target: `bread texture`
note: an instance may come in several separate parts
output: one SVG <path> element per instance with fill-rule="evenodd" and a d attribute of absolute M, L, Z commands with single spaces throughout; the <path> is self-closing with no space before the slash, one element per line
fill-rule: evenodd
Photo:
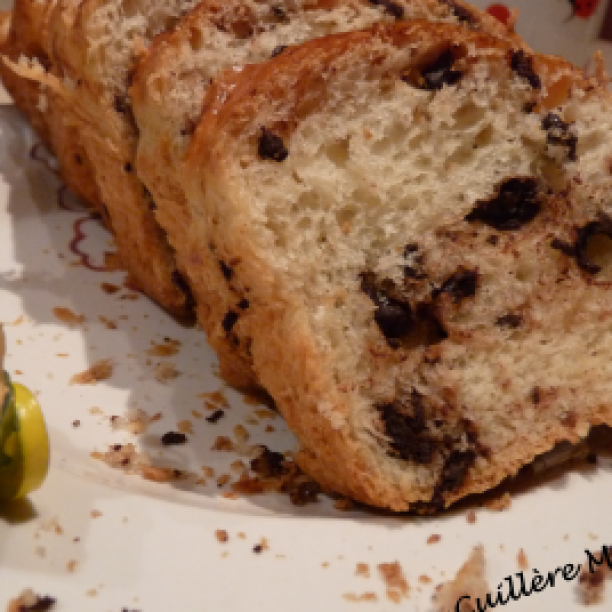
<path fill-rule="evenodd" d="M 251 352 L 255 373 L 274 399 L 302 446 L 296 458 L 304 469 L 331 490 L 386 509 L 423 512 L 439 510 L 469 494 L 489 490 L 562 440 L 578 442 L 594 424 L 612 424 L 612 283 L 611 133 L 612 99 L 604 85 L 557 58 L 533 55 L 509 42 L 452 25 L 414 21 L 331 36 L 290 49 L 266 63 L 218 79 L 187 153 L 181 176 L 190 213 L 181 248 L 195 294 L 217 281 L 198 261 L 211 255 L 232 265 L 231 288 L 243 305 L 220 315 L 221 325 Z"/>
<path fill-rule="evenodd" d="M 392 2 L 372 2 L 368 0 L 282 0 L 272 3 L 249 0 L 204 0 L 172 30 L 159 36 L 140 60 L 131 89 L 133 111 L 139 130 L 137 172 L 155 201 L 157 218 L 175 252 L 178 270 L 189 282 L 189 262 L 183 261 L 181 245 L 186 226 L 191 222 L 179 176 L 184 154 L 199 118 L 206 109 L 203 105 L 204 97 L 211 83 L 222 71 L 231 67 L 236 71 L 246 64 L 261 63 L 301 42 L 335 33 L 360 29 L 376 23 L 418 18 L 451 23 L 462 23 L 467 29 L 485 31 L 501 37 L 514 37 L 513 32 L 496 20 L 464 3 L 435 0 L 399 0 Z M 240 311 L 240 289 L 235 289 L 232 282 L 232 264 L 212 252 L 207 256 L 199 255 L 197 266 L 207 266 L 209 277 L 217 276 L 208 292 L 200 285 L 196 306 L 198 318 L 219 358 L 221 373 L 228 382 L 239 387 L 256 386 L 257 380 L 252 369 L 248 345 L 237 343 L 237 335 L 228 333 L 227 326 L 218 316 L 218 312 Z M 241 327 L 240 318 L 234 325 Z"/>

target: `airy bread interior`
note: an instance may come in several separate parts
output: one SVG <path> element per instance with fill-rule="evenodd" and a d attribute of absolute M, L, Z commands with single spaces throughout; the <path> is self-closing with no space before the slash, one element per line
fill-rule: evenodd
<path fill-rule="evenodd" d="M 197 130 L 182 173 L 191 217 L 181 248 L 184 261 L 198 262 L 212 248 L 217 258 L 232 262 L 232 289 L 245 303 L 222 317 L 226 330 L 248 346 L 258 375 L 302 443 L 301 465 L 329 488 L 393 510 L 435 510 L 465 495 L 491 488 L 561 440 L 579 441 L 595 423 L 612 423 L 612 311 L 609 306 L 612 274 L 611 144 L 612 100 L 605 87 L 559 59 L 531 55 L 505 42 L 453 26 L 416 23 L 383 26 L 308 43 L 220 83 Z M 195 292 L 211 280 L 197 264 L 188 270 Z"/>
<path fill-rule="evenodd" d="M 433 21 L 463 23 L 466 28 L 487 31 L 503 37 L 513 36 L 512 32 L 496 20 L 461 2 L 448 2 L 437 0 L 398 0 L 394 2 L 371 2 L 367 0 L 281 0 L 272 4 L 255 0 L 204 0 L 172 30 L 156 39 L 140 62 L 134 76 L 131 92 L 134 113 L 139 130 L 137 171 L 156 203 L 156 216 L 176 254 L 178 268 L 189 282 L 188 262 L 183 261 L 181 245 L 186 227 L 190 222 L 179 174 L 184 155 L 200 116 L 205 112 L 204 97 L 213 79 L 221 72 L 230 67 L 239 72 L 242 66 L 262 62 L 287 51 L 287 47 L 334 33 L 361 29 L 381 21 L 391 22 L 401 19 L 421 18 Z M 216 313 L 236 307 L 235 291 L 226 291 L 222 275 L 231 275 L 231 265 L 213 256 L 205 261 L 200 259 L 198 265 L 209 267 L 208 275 L 219 277 L 207 295 L 201 289 L 196 304 L 199 319 L 219 357 L 222 376 L 231 383 L 240 387 L 254 386 L 257 381 L 252 369 L 247 345 L 236 343 L 236 335 L 230 336 Z"/>

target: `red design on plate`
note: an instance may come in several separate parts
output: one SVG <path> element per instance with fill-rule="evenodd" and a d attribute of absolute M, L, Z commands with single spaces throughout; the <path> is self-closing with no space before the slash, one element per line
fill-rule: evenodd
<path fill-rule="evenodd" d="M 486 12 L 500 21 L 505 24 L 507 24 L 511 16 L 511 12 L 505 5 L 501 4 L 491 4 L 486 10 Z"/>
<path fill-rule="evenodd" d="M 583 18 L 589 18 L 593 16 L 596 11 L 599 4 L 599 0 L 569 0 L 572 7 L 572 16 Z"/>
<path fill-rule="evenodd" d="M 80 257 L 82 265 L 91 270 L 101 272 L 107 272 L 112 271 L 112 268 L 106 265 L 98 265 L 92 262 L 93 255 L 91 253 L 87 253 L 81 250 L 81 243 L 88 237 L 83 230 L 83 225 L 88 222 L 98 223 L 96 220 L 90 217 L 84 217 L 75 221 L 73 226 L 74 232 L 74 236 L 69 245 L 71 251 L 75 254 Z M 109 252 L 105 252 L 104 256 L 113 254 Z"/>

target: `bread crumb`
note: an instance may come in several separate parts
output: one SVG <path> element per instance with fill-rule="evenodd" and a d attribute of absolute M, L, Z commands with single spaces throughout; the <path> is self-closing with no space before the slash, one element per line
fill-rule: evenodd
<path fill-rule="evenodd" d="M 36 595 L 32 589 L 28 588 L 23 591 L 18 597 L 10 601 L 9 602 L 7 612 L 27 612 L 30 610 L 34 611 L 46 612 L 53 609 L 55 607 L 56 599 L 49 596 L 42 596 Z"/>
<path fill-rule="evenodd" d="M 180 374 L 174 363 L 168 362 L 157 364 L 154 370 L 154 375 L 155 379 L 159 382 L 164 383 L 170 380 L 177 378 Z"/>
<path fill-rule="evenodd" d="M 258 409 L 254 411 L 258 418 L 263 419 L 274 419 L 278 416 L 277 413 L 273 412 L 272 410 L 266 409 Z"/>
<path fill-rule="evenodd" d="M 192 415 L 196 418 L 203 418 L 203 415 L 199 412 L 195 410 L 192 410 Z"/>
<path fill-rule="evenodd" d="M 104 324 L 106 328 L 110 330 L 114 330 L 117 329 L 117 324 L 111 320 L 105 317 L 100 315 L 99 318 L 100 322 Z"/>
<path fill-rule="evenodd" d="M 86 591 L 86 593 L 87 596 L 93 597 L 98 595 L 98 593 L 97 589 L 93 588 Z"/>
<path fill-rule="evenodd" d="M 469 524 L 475 524 L 477 519 L 476 518 L 476 513 L 474 510 L 470 510 L 467 514 L 466 519 Z"/>
<path fill-rule="evenodd" d="M 229 536 L 226 530 L 216 530 L 215 533 L 216 538 L 220 543 L 224 543 L 228 541 L 229 540 Z"/>
<path fill-rule="evenodd" d="M 438 543 L 441 539 L 441 535 L 437 534 L 433 534 L 429 536 L 427 540 L 427 544 L 431 545 L 432 544 Z"/>
<path fill-rule="evenodd" d="M 593 555 L 594 559 L 602 565 L 596 565 L 595 562 L 590 562 L 588 566 L 584 566 L 580 572 L 577 589 L 580 602 L 585 605 L 590 605 L 603 601 L 605 592 L 605 585 L 606 579 L 612 577 L 612 569 L 609 564 L 612 559 L 611 552 L 605 547 L 602 551 Z"/>
<path fill-rule="evenodd" d="M 447 612 L 453 610 L 459 612 L 472 612 L 472 606 L 469 601 L 464 599 L 457 608 L 457 603 L 462 596 L 470 596 L 472 602 L 479 598 L 484 601 L 489 588 L 484 576 L 485 572 L 485 565 L 484 550 L 482 546 L 476 546 L 468 559 L 460 569 L 453 580 L 442 584 L 437 588 L 434 598 L 436 612 Z"/>
<path fill-rule="evenodd" d="M 502 496 L 489 500 L 485 502 L 485 507 L 491 510 L 498 511 L 502 511 L 508 509 L 511 505 L 511 498 L 509 493 L 505 492 Z"/>
<path fill-rule="evenodd" d="M 215 409 L 219 406 L 226 408 L 230 408 L 229 402 L 225 396 L 221 391 L 215 391 L 217 392 L 199 394 L 197 397 L 207 399 L 215 405 L 213 409 Z"/>
<path fill-rule="evenodd" d="M 387 587 L 387 597 L 392 601 L 398 604 L 402 597 L 408 597 L 409 593 L 409 586 L 399 562 L 396 561 L 391 563 L 382 563 L 377 566 L 383 580 Z"/>
<path fill-rule="evenodd" d="M 234 471 L 238 472 L 242 472 L 248 468 L 242 460 L 235 460 L 230 466 L 230 468 Z"/>
<path fill-rule="evenodd" d="M 152 420 L 144 410 L 136 408 L 130 408 L 124 417 L 117 416 L 115 415 L 111 417 L 111 425 L 114 430 L 123 430 L 134 435 L 137 435 L 145 432 L 149 424 Z"/>
<path fill-rule="evenodd" d="M 147 350 L 147 355 L 152 356 L 172 356 L 178 354 L 180 345 L 180 342 L 176 340 L 167 339 L 161 344 L 153 344 L 152 348 Z"/>
<path fill-rule="evenodd" d="M 75 572 L 77 568 L 77 564 L 78 564 L 76 560 L 72 560 L 68 561 L 66 566 L 66 570 L 71 573 Z"/>
<path fill-rule="evenodd" d="M 518 565 L 521 570 L 529 569 L 529 565 L 527 557 L 523 549 L 521 548 L 518 553 L 517 558 Z"/>
<path fill-rule="evenodd" d="M 234 444 L 230 438 L 226 436 L 218 436 L 210 450 L 223 451 L 234 451 Z"/>
<path fill-rule="evenodd" d="M 177 428 L 180 433 L 187 434 L 192 434 L 194 433 L 193 428 L 191 421 L 187 420 L 178 421 Z"/>
<path fill-rule="evenodd" d="M 264 431 L 267 433 L 271 433 L 275 431 L 275 427 L 271 425 L 267 425 Z"/>
<path fill-rule="evenodd" d="M 113 363 L 111 359 L 104 359 L 97 362 L 87 370 L 83 372 L 74 375 L 70 380 L 70 384 L 94 385 L 98 382 L 110 378 L 113 372 Z"/>
<path fill-rule="evenodd" d="M 376 594 L 372 592 L 367 592 L 360 595 L 353 593 L 346 593 L 342 596 L 348 601 L 353 602 L 375 602 L 379 600 Z"/>
<path fill-rule="evenodd" d="M 91 518 L 98 518 L 102 516 L 103 515 L 101 511 L 95 509 L 91 511 Z"/>
<path fill-rule="evenodd" d="M 249 439 L 250 435 L 247 430 L 243 426 L 239 424 L 239 425 L 235 426 L 233 431 L 235 439 L 239 443 L 245 442 Z"/>
<path fill-rule="evenodd" d="M 71 325 L 82 324 L 85 320 L 84 315 L 78 315 L 74 313 L 68 308 L 57 307 L 53 309 L 54 316 L 59 320 L 67 324 Z"/>
<path fill-rule="evenodd" d="M 356 575 L 368 578 L 370 577 L 370 569 L 368 564 L 364 563 L 357 563 L 356 570 Z"/>
<path fill-rule="evenodd" d="M 419 582 L 424 584 L 428 584 L 432 582 L 432 579 L 427 575 L 420 575 L 419 578 Z"/>
<path fill-rule="evenodd" d="M 107 293 L 109 294 L 113 294 L 119 291 L 120 287 L 111 283 L 103 282 L 101 285 L 102 290 Z"/>
<path fill-rule="evenodd" d="M 217 478 L 216 483 L 218 487 L 221 487 L 229 483 L 231 479 L 230 475 L 226 474 L 222 474 L 224 475 L 221 475 Z"/>

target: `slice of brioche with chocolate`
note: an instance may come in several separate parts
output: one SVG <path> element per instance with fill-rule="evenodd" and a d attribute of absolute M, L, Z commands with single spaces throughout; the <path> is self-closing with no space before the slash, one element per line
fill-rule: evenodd
<path fill-rule="evenodd" d="M 324 486 L 367 503 L 396 510 L 436 511 L 467 495 L 492 488 L 562 440 L 580 441 L 594 424 L 612 424 L 612 169 L 612 98 L 605 85 L 557 58 L 532 55 L 507 42 L 451 25 L 410 22 L 332 36 L 287 50 L 272 60 L 219 81 L 188 151 L 182 177 L 191 219 L 180 246 L 196 296 L 215 279 L 195 263 L 211 247 L 220 261 L 232 262 L 232 277 L 241 290 L 245 308 L 214 313 L 226 328 L 249 346 L 255 370 L 300 441 L 299 464 Z"/>
<path fill-rule="evenodd" d="M 469 29 L 485 31 L 510 38 L 514 34 L 498 21 L 464 3 L 435 0 L 395 0 L 391 2 L 373 2 L 369 0 L 282 0 L 272 3 L 264 3 L 253 0 L 204 0 L 173 29 L 158 37 L 140 61 L 134 75 L 131 90 L 132 107 L 139 130 L 137 172 L 155 201 L 155 215 L 177 253 L 178 270 L 186 277 L 188 263 L 181 259 L 184 228 L 190 223 L 189 213 L 177 174 L 197 121 L 204 110 L 203 98 L 212 80 L 224 69 L 262 62 L 287 51 L 290 46 L 329 34 L 363 28 L 380 21 L 391 22 L 413 18 L 460 23 Z M 223 261 L 212 250 L 199 258 L 198 265 L 209 267 L 208 274 L 217 276 L 208 295 L 201 294 L 197 305 L 198 317 L 219 357 L 221 373 L 234 386 L 247 387 L 255 385 L 248 346 L 237 343 L 237 335 L 228 330 L 231 319 L 225 322 L 210 316 L 210 303 L 221 304 L 223 309 L 241 312 L 244 304 L 240 288 L 232 277 L 231 262 Z M 234 325 L 241 327 L 239 318 Z"/>
<path fill-rule="evenodd" d="M 65 104 L 60 117 L 71 126 L 93 170 L 94 181 L 109 217 L 120 260 L 129 273 L 131 282 L 170 312 L 181 317 L 188 315 L 192 307 L 190 297 L 174 263 L 173 253 L 153 215 L 154 202 L 136 175 L 135 162 L 137 131 L 131 112 L 128 90 L 132 71 L 139 56 L 153 37 L 176 23 L 181 16 L 196 4 L 196 0 L 140 0 L 133 2 L 118 0 L 59 0 L 53 8 L 48 20 L 48 37 L 51 54 L 51 80 L 44 73 L 39 78 L 51 84 L 54 92 Z"/>

